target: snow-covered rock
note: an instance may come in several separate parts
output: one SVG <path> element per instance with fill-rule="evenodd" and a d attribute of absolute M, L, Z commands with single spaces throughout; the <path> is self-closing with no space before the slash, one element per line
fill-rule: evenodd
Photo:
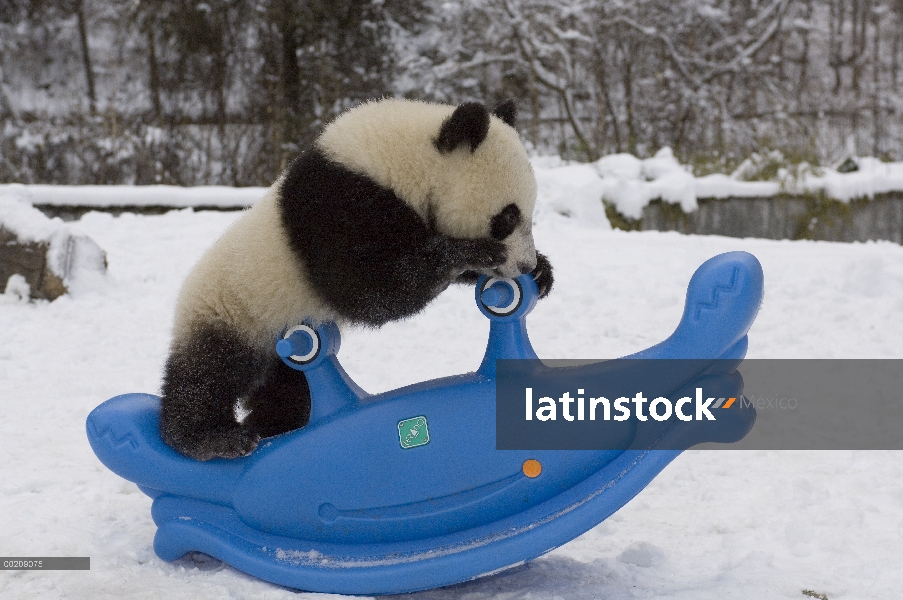
<path fill-rule="evenodd" d="M 31 298 L 52 300 L 65 293 L 75 286 L 89 285 L 106 271 L 106 253 L 87 236 L 74 230 L 57 218 L 49 219 L 33 206 L 23 194 L 9 188 L 0 193 L 0 286 L 6 290 L 5 297 Z"/>

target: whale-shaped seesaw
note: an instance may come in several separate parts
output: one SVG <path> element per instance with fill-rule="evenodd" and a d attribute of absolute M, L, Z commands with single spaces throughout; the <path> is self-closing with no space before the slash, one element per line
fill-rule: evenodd
<path fill-rule="evenodd" d="M 496 450 L 496 359 L 535 359 L 524 320 L 537 301 L 536 283 L 527 274 L 514 280 L 481 279 L 476 288 L 477 306 L 491 321 L 488 345 L 480 368 L 474 373 L 428 381 L 377 395 L 368 395 L 349 378 L 335 357 L 341 340 L 335 324 L 297 326 L 286 332 L 275 348 L 286 363 L 304 371 L 310 386 L 313 410 L 307 427 L 262 441 L 255 453 L 240 459 L 199 462 L 180 455 L 162 442 L 158 430 L 159 398 L 146 393 L 117 396 L 96 408 L 87 419 L 87 435 L 95 454 L 111 471 L 137 484 L 153 500 L 152 515 L 158 527 L 153 547 L 158 556 L 171 562 L 192 551 L 204 552 L 261 579 L 301 590 L 353 594 L 383 594 L 414 591 L 461 582 L 535 558 L 575 538 L 607 518 L 642 490 L 681 450 L 706 441 L 731 442 L 742 438 L 754 424 L 755 412 L 751 407 L 730 410 L 732 426 L 715 431 L 703 423 L 670 419 L 614 450 Z M 759 262 L 747 252 L 730 252 L 705 261 L 690 280 L 683 317 L 673 335 L 630 359 L 725 359 L 737 365 L 746 353 L 747 333 L 762 301 L 763 275 Z M 707 375 L 692 360 L 693 372 L 673 375 L 672 390 L 691 387 Z M 541 367 L 553 376 L 592 375 L 599 363 L 569 369 Z M 739 396 L 743 380 L 734 372 L 720 382 L 725 395 Z"/>

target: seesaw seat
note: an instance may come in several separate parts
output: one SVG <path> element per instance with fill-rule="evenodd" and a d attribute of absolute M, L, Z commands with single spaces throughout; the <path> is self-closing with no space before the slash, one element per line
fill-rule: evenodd
<path fill-rule="evenodd" d="M 527 336 L 525 317 L 536 303 L 536 285 L 528 275 L 508 287 L 483 279 L 477 286 L 477 305 L 491 321 L 489 344 L 478 372 L 425 382 L 377 395 L 367 395 L 347 376 L 335 356 L 341 342 L 334 324 L 291 332 L 276 346 L 285 363 L 304 371 L 310 385 L 313 406 L 310 424 L 299 430 L 265 440 L 253 454 L 242 459 L 199 462 L 180 455 L 163 443 L 158 434 L 159 399 L 149 394 L 129 394 L 106 401 L 89 415 L 86 431 L 93 450 L 108 469 L 133 482 L 154 499 L 152 513 L 158 528 L 153 547 L 163 560 L 174 560 L 193 550 L 207 553 L 241 570 L 274 583 L 303 590 L 353 594 L 382 594 L 412 591 L 456 583 L 529 560 L 571 540 L 607 518 L 640 491 L 684 448 L 706 441 L 735 441 L 751 428 L 755 411 L 738 411 L 731 439 L 717 439 L 694 423 L 666 422 L 649 442 L 635 438 L 625 450 L 541 451 L 496 450 L 495 359 L 536 358 Z M 700 267 L 690 282 L 683 318 L 673 336 L 632 358 L 743 359 L 747 334 L 762 299 L 763 279 L 760 264 L 751 254 L 736 252 L 715 256 Z M 542 464 L 540 476 L 526 476 L 525 460 Z"/>

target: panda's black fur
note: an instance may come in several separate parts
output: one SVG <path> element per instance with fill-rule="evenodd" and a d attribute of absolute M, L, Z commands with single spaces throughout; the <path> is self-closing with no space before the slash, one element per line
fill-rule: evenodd
<path fill-rule="evenodd" d="M 317 143 L 293 162 L 274 187 L 276 209 L 284 237 L 319 305 L 300 318 L 332 318 L 341 322 L 376 326 L 415 314 L 452 282 L 473 282 L 480 272 L 496 273 L 508 257 L 504 240 L 517 229 L 527 227 L 531 214 L 523 214 L 515 202 L 507 205 L 487 219 L 485 234 L 478 237 L 454 237 L 441 232 L 432 206 L 422 215 L 390 188 L 334 159 Z M 248 318 L 215 306 L 217 298 L 207 298 L 202 293 L 180 299 L 180 303 L 205 304 L 203 317 L 188 316 L 178 325 L 162 382 L 161 433 L 163 440 L 183 454 L 200 460 L 243 456 L 254 450 L 259 440 L 304 426 L 310 416 L 310 394 L 304 374 L 284 365 L 273 350 L 278 330 L 253 340 L 236 325 Z M 491 114 L 481 103 L 465 103 L 441 123 L 432 142 L 438 153 L 476 152 L 488 134 Z M 547 259 L 537 252 L 535 260 L 507 267 L 534 274 L 544 297 L 552 287 L 552 269 Z M 505 102 L 492 113 L 513 128 L 516 111 L 512 102 Z M 235 406 L 238 401 L 249 413 L 241 423 L 235 418 Z M 185 284 L 189 292 L 200 286 L 197 282 Z M 293 290 L 279 288 L 286 295 Z"/>
<path fill-rule="evenodd" d="M 473 240 L 451 238 L 438 233 L 392 191 L 329 160 L 316 148 L 298 158 L 290 168 L 282 187 L 281 206 L 283 220 L 292 248 L 304 260 L 310 280 L 327 303 L 349 321 L 377 326 L 415 314 L 449 284 L 448 275 L 457 265 L 490 268 L 504 261 L 505 251 L 502 242 L 491 238 Z"/>

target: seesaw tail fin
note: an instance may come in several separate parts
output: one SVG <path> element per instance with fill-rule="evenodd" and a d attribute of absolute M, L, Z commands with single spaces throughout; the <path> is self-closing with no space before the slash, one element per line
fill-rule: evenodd
<path fill-rule="evenodd" d="M 245 460 L 213 460 L 203 463 L 183 456 L 165 444 L 159 436 L 159 398 L 149 394 L 126 394 L 107 401 L 92 411 L 86 422 L 87 436 L 94 452 L 104 465 L 120 476 L 139 485 L 145 493 L 154 496 L 160 493 L 170 493 L 227 505 L 231 500 L 232 491 L 245 465 Z"/>
<path fill-rule="evenodd" d="M 753 255 L 743 251 L 735 251 L 716 256 L 703 263 L 694 274 L 689 284 L 682 318 L 675 332 L 663 342 L 643 351 L 625 358 L 641 359 L 720 358 L 742 358 L 746 351 L 746 334 L 754 321 L 762 301 L 764 286 L 764 276 L 761 265 Z"/>

